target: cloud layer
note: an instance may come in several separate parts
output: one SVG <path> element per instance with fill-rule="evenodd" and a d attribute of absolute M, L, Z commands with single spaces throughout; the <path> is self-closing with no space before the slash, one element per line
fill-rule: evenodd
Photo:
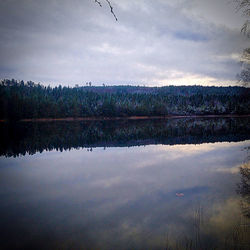
<path fill-rule="evenodd" d="M 144 84 L 150 86 L 157 86 L 169 84 L 189 84 L 222 85 L 232 84 L 236 83 L 235 76 L 240 70 L 239 57 L 243 49 L 248 46 L 249 41 L 239 32 L 243 20 L 239 13 L 235 13 L 233 4 L 229 4 L 227 0 L 217 1 L 193 0 L 189 1 L 185 0 L 172 1 L 164 0 L 136 0 L 132 1 L 120 0 L 113 0 L 112 4 L 118 19 L 117 23 L 104 2 L 102 9 L 92 0 L 46 0 L 42 1 L 34 0 L 0 0 L 0 53 L 1 57 L 0 66 L 0 78 L 12 78 L 37 81 L 47 84 L 61 84 L 65 85 L 84 84 L 89 81 L 97 85 L 106 84 Z"/>

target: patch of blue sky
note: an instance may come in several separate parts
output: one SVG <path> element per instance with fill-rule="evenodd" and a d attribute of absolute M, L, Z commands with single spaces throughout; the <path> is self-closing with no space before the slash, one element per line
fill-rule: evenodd
<path fill-rule="evenodd" d="M 198 42 L 205 42 L 209 40 L 208 37 L 202 34 L 192 32 L 182 31 L 178 31 L 174 33 L 174 37 L 178 39 L 191 41 Z"/>

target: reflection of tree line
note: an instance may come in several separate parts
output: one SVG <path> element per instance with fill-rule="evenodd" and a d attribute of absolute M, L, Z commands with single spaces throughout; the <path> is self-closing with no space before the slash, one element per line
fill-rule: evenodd
<path fill-rule="evenodd" d="M 35 123 L 31 122 L 3 123 L 0 124 L 1 143 L 0 148 L 0 155 L 11 156 L 16 156 L 28 153 L 31 154 L 45 150 L 67 150 L 72 148 L 87 147 L 103 147 L 130 146 L 156 144 L 165 144 L 169 145 L 180 144 L 195 144 L 212 142 L 235 141 L 250 139 L 250 118 L 231 118 L 201 119 L 188 118 L 184 119 L 158 120 L 141 120 L 137 121 L 119 120 L 114 121 L 68 122 L 41 122 Z"/>

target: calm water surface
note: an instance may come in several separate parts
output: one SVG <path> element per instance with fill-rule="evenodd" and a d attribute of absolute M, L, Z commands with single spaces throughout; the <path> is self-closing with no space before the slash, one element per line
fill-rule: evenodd
<path fill-rule="evenodd" d="M 249 195 L 242 195 L 242 182 L 244 178 L 239 168 L 248 160 L 250 143 L 248 121 L 241 127 L 242 121 L 233 121 L 228 125 L 228 120 L 202 122 L 190 120 L 182 123 L 190 125 L 181 132 L 175 133 L 172 128 L 176 122 L 145 122 L 119 125 L 114 135 L 114 125 L 90 125 L 81 123 L 74 124 L 12 125 L 2 128 L 4 139 L 1 147 L 0 168 L 0 249 L 7 249 L 249 249 Z M 147 138 L 148 132 L 138 134 L 135 129 L 150 131 L 147 126 L 161 134 Z M 131 139 L 120 138 L 122 125 L 128 135 L 132 131 Z M 69 144 L 64 137 L 64 143 L 52 136 L 60 135 L 59 129 L 68 139 Z M 23 126 L 30 129 L 30 133 L 20 133 L 20 127 L 14 130 L 15 126 Z M 50 126 L 50 133 L 41 134 L 44 129 L 39 126 Z M 6 134 L 6 130 L 11 131 L 19 131 L 18 134 Z M 214 130 L 210 132 L 211 122 L 214 124 Z M 103 127 L 108 129 L 111 126 L 110 135 Z M 167 133 L 170 125 L 172 133 Z M 67 133 L 70 129 L 72 137 Z M 73 125 L 78 127 L 71 130 Z M 101 133 L 101 137 L 94 136 Z M 81 138 L 76 137 L 81 133 Z M 77 131 L 75 135 L 72 131 Z"/>

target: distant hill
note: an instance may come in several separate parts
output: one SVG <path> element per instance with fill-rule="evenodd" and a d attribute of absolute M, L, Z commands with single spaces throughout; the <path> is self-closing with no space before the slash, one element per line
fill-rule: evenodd
<path fill-rule="evenodd" d="M 153 87 L 131 86 L 104 86 L 64 87 L 60 86 L 52 88 L 31 82 L 17 81 L 13 79 L 11 80 L 2 80 L 0 83 L 0 119 L 14 120 L 38 118 L 55 118 L 78 117 L 117 117 L 140 116 L 156 116 L 179 115 L 228 115 L 232 114 L 237 115 L 249 114 L 250 102 L 250 89 L 243 87 L 214 87 L 192 86 L 175 86 Z"/>

